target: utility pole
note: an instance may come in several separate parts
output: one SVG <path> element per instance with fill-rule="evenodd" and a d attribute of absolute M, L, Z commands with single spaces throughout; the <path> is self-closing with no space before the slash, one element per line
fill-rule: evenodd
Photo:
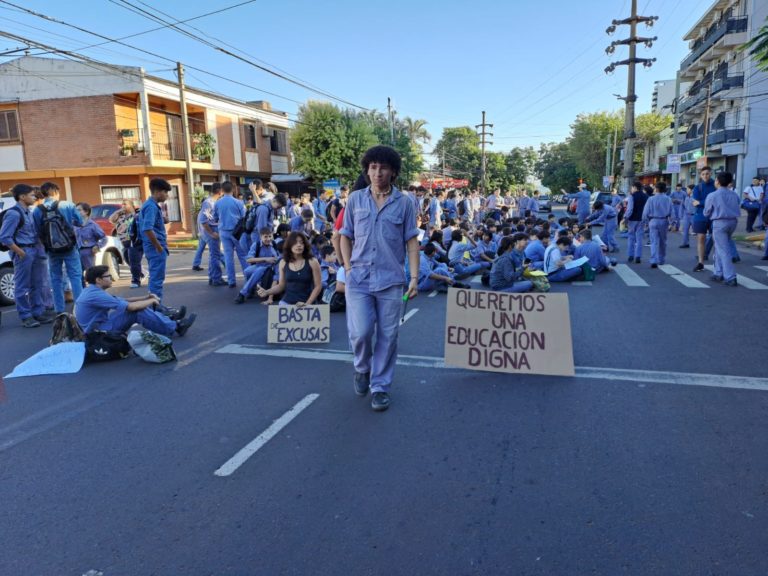
<path fill-rule="evenodd" d="M 637 24 L 644 23 L 650 28 L 657 19 L 657 16 L 646 17 L 637 15 L 637 0 L 631 0 L 631 17 L 623 20 L 613 20 L 611 25 L 605 30 L 608 35 L 614 34 L 618 25 L 630 25 L 630 37 L 624 40 L 614 41 L 606 48 L 606 52 L 609 56 L 615 51 L 615 47 L 619 45 L 629 45 L 629 59 L 611 63 L 604 71 L 611 75 L 617 66 L 628 65 L 627 95 L 622 98 L 626 103 L 624 138 L 625 142 L 624 155 L 624 173 L 626 190 L 629 191 L 634 177 L 634 146 L 636 137 L 635 128 L 635 103 L 637 99 L 635 92 L 635 70 L 636 64 L 641 64 L 646 67 L 650 67 L 656 60 L 655 58 L 647 59 L 636 57 L 637 43 L 644 43 L 649 49 L 658 37 L 648 38 L 636 37 Z"/>
<path fill-rule="evenodd" d="M 387 106 L 388 112 L 388 119 L 390 130 L 390 143 L 393 148 L 395 144 L 394 127 L 394 117 L 391 102 L 391 98 L 389 97 L 387 98 L 388 102 Z"/>
<path fill-rule="evenodd" d="M 186 164 L 186 176 L 188 192 L 188 214 L 192 231 L 193 238 L 197 238 L 197 228 L 194 221 L 194 176 L 191 161 L 191 138 L 189 128 L 185 94 L 184 79 L 184 68 L 181 62 L 177 62 L 177 73 L 179 86 L 180 100 L 180 104 L 182 119 L 182 125 Z"/>
<path fill-rule="evenodd" d="M 475 126 L 479 130 L 478 135 L 481 140 L 481 167 L 480 190 L 482 195 L 485 195 L 486 191 L 486 154 L 485 149 L 486 145 L 491 145 L 494 143 L 486 141 L 486 137 L 493 136 L 493 133 L 486 131 L 486 128 L 492 128 L 493 124 L 486 123 L 486 112 L 482 110 L 482 123 Z"/>

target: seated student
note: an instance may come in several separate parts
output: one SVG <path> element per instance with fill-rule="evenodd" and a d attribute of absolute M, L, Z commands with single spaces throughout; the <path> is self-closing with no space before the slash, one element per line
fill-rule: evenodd
<path fill-rule="evenodd" d="M 456 281 L 453 273 L 446 264 L 439 262 L 436 258 L 437 251 L 432 244 L 428 244 L 420 254 L 418 285 L 420 291 L 428 292 L 434 290 L 445 292 L 451 286 L 459 288 L 469 288 L 469 285 Z"/>
<path fill-rule="evenodd" d="M 291 230 L 289 224 L 285 223 L 280 223 L 277 227 L 275 233 L 275 246 L 279 253 L 282 253 L 283 243 L 287 238 Z"/>
<path fill-rule="evenodd" d="M 476 245 L 469 234 L 465 237 L 462 229 L 452 231 L 452 242 L 448 254 L 449 264 L 454 270 L 455 277 L 458 279 L 464 279 L 482 270 L 489 269 L 492 265 L 488 262 L 472 262 L 471 253 Z"/>
<path fill-rule="evenodd" d="M 472 252 L 473 257 L 476 262 L 487 262 L 492 264 L 496 257 L 498 249 L 498 245 L 493 238 L 493 233 L 486 229 L 482 231 L 480 238 L 476 243 L 474 250 Z"/>
<path fill-rule="evenodd" d="M 547 221 L 549 225 L 550 237 L 555 233 L 563 227 L 557 222 L 555 214 L 551 213 L 547 216 Z"/>
<path fill-rule="evenodd" d="M 452 232 L 456 229 L 457 225 L 457 220 L 454 218 L 449 218 L 447 224 L 442 231 L 442 240 L 443 246 L 447 249 L 450 245 Z"/>
<path fill-rule="evenodd" d="M 240 304 L 244 303 L 246 298 L 252 295 L 253 291 L 264 284 L 272 285 L 280 255 L 274 242 L 271 228 L 265 227 L 259 231 L 259 240 L 252 244 L 246 257 L 246 261 L 249 265 L 244 271 L 246 282 L 236 298 L 235 303 Z"/>
<path fill-rule="evenodd" d="M 107 239 L 105 234 L 101 227 L 91 220 L 91 207 L 88 203 L 82 202 L 76 205 L 83 221 L 83 225 L 74 229 L 77 239 L 81 266 L 84 271 L 94 265 L 95 261 L 95 256 L 101 248 L 107 244 Z M 83 286 L 85 286 L 85 281 L 83 277 Z"/>
<path fill-rule="evenodd" d="M 314 304 L 322 292 L 322 282 L 320 266 L 318 262 L 312 255 L 308 239 L 302 232 L 292 231 L 284 243 L 283 257 L 279 264 L 279 282 L 268 289 L 261 287 L 257 288 L 258 295 L 262 298 L 282 294 L 279 305 L 295 305 L 300 307 Z"/>
<path fill-rule="evenodd" d="M 617 214 L 615 208 L 598 200 L 594 203 L 593 207 L 594 211 L 586 218 L 585 223 L 592 225 L 601 224 L 604 226 L 602 235 L 602 239 L 608 248 L 608 252 L 614 252 L 619 250 L 618 244 L 615 239 L 614 235 L 617 225 Z"/>
<path fill-rule="evenodd" d="M 569 269 L 565 269 L 565 264 L 573 259 L 573 255 L 563 255 L 569 251 L 572 244 L 571 239 L 566 235 L 559 236 L 555 244 L 548 246 L 545 252 L 544 265 L 543 271 L 547 273 L 548 280 L 551 282 L 564 282 L 573 280 L 581 275 L 582 271 L 580 267 Z"/>
<path fill-rule="evenodd" d="M 611 262 L 605 255 L 602 247 L 598 242 L 594 240 L 590 229 L 586 228 L 579 232 L 581 244 L 575 251 L 574 257 L 577 259 L 583 257 L 587 257 L 589 261 L 590 266 L 598 273 L 610 270 L 609 266 Z M 616 264 L 614 259 L 613 264 Z"/>
<path fill-rule="evenodd" d="M 337 274 L 340 267 L 338 264 L 336 252 L 333 246 L 329 245 L 322 246 L 320 253 L 320 258 L 321 276 L 323 288 L 327 288 L 331 284 L 336 281 Z"/>
<path fill-rule="evenodd" d="M 499 251 L 499 255 L 490 271 L 490 288 L 495 291 L 517 293 L 530 291 L 534 288 L 532 282 L 523 279 L 523 254 L 528 238 L 524 233 L 518 233 L 510 237 L 503 238 Z"/>
<path fill-rule="evenodd" d="M 525 257 L 531 261 L 531 269 L 539 270 L 543 270 L 544 257 L 546 249 L 550 241 L 549 233 L 545 231 L 533 232 L 533 230 L 529 236 L 529 242 L 524 251 Z"/>
<path fill-rule="evenodd" d="M 160 304 L 160 299 L 152 293 L 146 296 L 124 299 L 107 293 L 112 284 L 112 279 L 107 266 L 93 266 L 86 271 L 87 286 L 75 301 L 74 314 L 78 322 L 86 334 L 96 331 L 126 333 L 132 325 L 138 324 L 151 331 L 170 337 L 175 331 L 180 337 L 184 335 L 195 321 L 197 314 L 192 314 L 185 318 L 174 320 L 152 309 Z"/>
<path fill-rule="evenodd" d="M 316 231 L 314 214 L 310 208 L 303 208 L 299 215 L 292 217 L 289 222 L 290 230 L 295 231 L 303 232 L 307 238 L 311 237 L 312 233 Z"/>
<path fill-rule="evenodd" d="M 322 263 L 322 249 L 326 246 L 330 245 L 328 238 L 322 234 L 316 234 L 311 237 L 311 247 L 313 255 L 318 261 Z"/>
<path fill-rule="evenodd" d="M 443 232 L 435 229 L 432 233 L 429 244 L 433 245 L 436 251 L 435 255 L 435 259 L 439 262 L 446 264 L 448 264 L 448 253 L 446 249 L 443 244 Z"/>

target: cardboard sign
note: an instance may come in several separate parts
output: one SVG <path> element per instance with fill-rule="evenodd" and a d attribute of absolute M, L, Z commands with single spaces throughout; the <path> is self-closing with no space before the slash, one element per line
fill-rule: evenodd
<path fill-rule="evenodd" d="M 568 295 L 535 293 L 516 294 L 492 291 L 456 289 L 452 288 L 448 292 L 445 345 L 445 364 L 475 370 L 499 372 L 574 376 L 574 368 Z"/>
<path fill-rule="evenodd" d="M 330 310 L 328 304 L 299 307 L 293 306 L 270 306 L 268 316 L 268 344 L 307 344 L 328 343 L 330 339 Z"/>

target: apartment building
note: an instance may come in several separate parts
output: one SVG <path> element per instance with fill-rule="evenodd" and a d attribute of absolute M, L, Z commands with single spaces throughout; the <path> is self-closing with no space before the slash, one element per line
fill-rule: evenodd
<path fill-rule="evenodd" d="M 0 191 L 7 192 L 17 181 L 37 185 L 47 180 L 56 182 L 69 200 L 94 204 L 118 202 L 128 198 L 140 203 L 149 196 L 148 183 L 152 177 L 166 178 L 173 188 L 166 206 L 172 232 L 186 233 L 192 230 L 194 217 L 189 184 L 186 180 L 186 162 L 179 89 L 176 83 L 146 74 L 142 68 L 106 65 L 51 58 L 26 56 L 0 65 Z M 272 110 L 268 102 L 242 102 L 213 92 L 187 87 L 185 97 L 192 144 L 192 164 L 195 187 L 206 187 L 214 181 L 228 179 L 245 191 L 249 182 L 256 178 L 268 180 L 275 174 L 290 173 L 289 122 L 285 113 Z"/>
<path fill-rule="evenodd" d="M 684 37 L 690 44 L 691 51 L 680 65 L 679 80 L 683 89 L 677 107 L 678 120 L 681 127 L 676 149 L 682 154 L 681 180 L 685 182 L 695 181 L 697 164 L 707 163 L 717 172 L 726 170 L 735 174 L 737 190 L 743 188 L 755 174 L 768 174 L 768 100 L 762 93 L 768 92 L 768 74 L 758 71 L 751 56 L 738 48 L 756 35 L 768 16 L 768 3 L 764 0 L 717 0 L 704 13 L 699 20 Z"/>

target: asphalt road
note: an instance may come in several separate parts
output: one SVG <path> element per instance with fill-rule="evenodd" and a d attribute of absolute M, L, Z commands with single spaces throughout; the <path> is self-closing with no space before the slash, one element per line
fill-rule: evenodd
<path fill-rule="evenodd" d="M 302 574 L 729 575 L 768 575 L 768 434 L 768 382 L 763 365 L 766 290 L 724 287 L 709 281 L 709 274 L 692 274 L 693 254 L 672 237 L 669 264 L 709 287 L 691 289 L 669 274 L 644 264 L 631 267 L 648 286 L 629 286 L 616 271 L 600 275 L 592 285 L 560 285 L 553 290 L 569 293 L 575 365 L 600 369 L 572 378 L 491 374 L 441 367 L 439 362 L 408 362 L 397 369 L 391 410 L 379 415 L 353 394 L 343 315 L 332 317 L 332 341 L 311 359 L 222 352 L 266 349 L 266 308 L 252 301 L 236 307 L 232 289 L 208 287 L 204 274 L 190 271 L 191 252 L 171 255 L 167 303 L 186 304 L 200 316 L 186 337 L 175 340 L 179 363 L 157 366 L 134 359 L 86 367 L 77 375 L 6 380 L 0 391 L 0 575 L 209 575 Z M 446 296 L 421 294 L 409 309 L 419 309 L 401 328 L 400 354 L 442 358 Z M 22 330 L 13 312 L 6 309 L 0 334 L 0 373 L 8 374 L 16 364 L 47 344 L 49 329 Z M 214 473 L 303 399 L 306 407 L 228 477 Z M 744 251 L 737 272 L 768 288 L 768 278 L 757 253 Z M 115 291 L 131 294 L 123 278 Z M 610 377 L 608 369 L 624 370 L 624 376 Z"/>

